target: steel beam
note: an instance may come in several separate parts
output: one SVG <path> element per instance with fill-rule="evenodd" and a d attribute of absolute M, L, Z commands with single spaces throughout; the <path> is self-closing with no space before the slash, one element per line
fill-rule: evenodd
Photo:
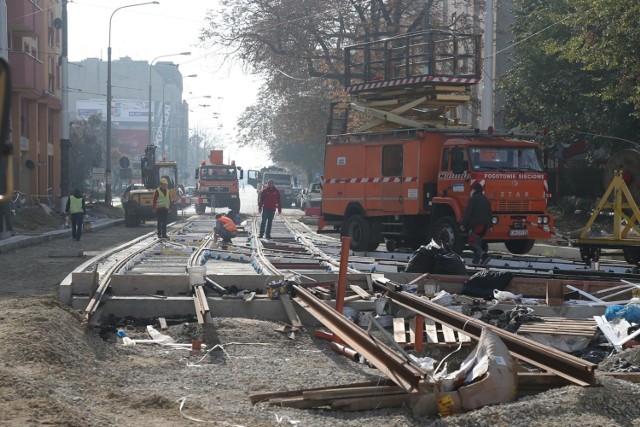
<path fill-rule="evenodd" d="M 397 284 L 385 279 L 373 278 L 373 286 L 381 291 L 385 291 L 391 300 L 401 306 L 415 311 L 419 314 L 430 318 L 478 340 L 483 328 L 487 328 L 500 337 L 514 357 L 546 370 L 564 378 L 575 384 L 582 386 L 590 386 L 596 384 L 595 373 L 596 365 L 587 361 L 540 344 L 532 340 L 519 336 L 476 319 L 459 313 L 404 291 L 396 291 Z"/>

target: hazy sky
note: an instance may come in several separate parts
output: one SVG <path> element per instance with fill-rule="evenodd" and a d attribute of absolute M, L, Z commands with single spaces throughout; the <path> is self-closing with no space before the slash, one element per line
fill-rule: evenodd
<path fill-rule="evenodd" d="M 123 8 L 113 14 L 111 33 L 112 60 L 127 56 L 135 60 L 151 61 L 159 56 L 191 51 L 191 56 L 170 56 L 156 61 L 172 61 L 179 64 L 183 76 L 197 74 L 197 78 L 184 78 L 183 99 L 193 98 L 188 101 L 192 110 L 189 119 L 190 127 L 226 135 L 226 150 L 237 163 L 245 168 L 268 165 L 264 153 L 256 154 L 256 150 L 238 149 L 233 141 L 235 123 L 242 111 L 254 102 L 260 80 L 256 77 L 243 73 L 239 64 L 222 64 L 221 50 L 215 47 L 203 48 L 198 46 L 198 36 L 207 10 L 218 8 L 218 0 L 159 0 L 160 4 L 152 4 Z M 90 57 L 101 58 L 106 61 L 109 42 L 109 18 L 116 8 L 145 2 L 141 1 L 107 0 L 70 0 L 68 6 L 69 34 L 69 59 L 70 63 Z M 211 104 L 210 108 L 199 107 L 198 104 Z M 211 99 L 197 98 L 209 94 Z M 214 112 L 219 114 L 219 119 L 213 118 Z"/>

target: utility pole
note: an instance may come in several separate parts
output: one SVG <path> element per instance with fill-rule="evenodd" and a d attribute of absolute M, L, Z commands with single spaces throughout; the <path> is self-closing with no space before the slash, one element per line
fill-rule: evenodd
<path fill-rule="evenodd" d="M 68 23 L 67 8 L 68 0 L 62 0 L 62 18 L 60 23 L 62 32 L 62 51 L 60 59 L 61 71 L 62 100 L 61 123 L 60 156 L 61 154 L 61 175 L 60 186 L 61 204 L 60 208 L 63 213 L 70 193 L 70 150 L 71 146 L 69 132 L 69 108 L 68 85 Z"/>
<path fill-rule="evenodd" d="M 494 73 L 494 56 L 493 52 L 494 24 L 494 0 L 486 0 L 484 42 L 483 77 L 482 75 L 483 84 L 481 104 L 481 129 L 484 130 L 493 125 L 493 105 L 494 87 L 493 83 Z"/>

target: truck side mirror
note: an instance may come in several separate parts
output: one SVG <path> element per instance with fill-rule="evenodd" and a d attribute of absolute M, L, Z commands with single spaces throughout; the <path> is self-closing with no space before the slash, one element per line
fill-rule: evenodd
<path fill-rule="evenodd" d="M 8 63 L 4 59 L 0 58 L 0 204 L 11 200 L 13 189 L 13 174 L 12 145 L 8 142 L 9 130 L 10 105 L 11 97 L 11 83 L 10 68 Z"/>
<path fill-rule="evenodd" d="M 195 179 L 198 179 L 199 177 L 199 169 L 196 169 L 195 172 Z"/>
<path fill-rule="evenodd" d="M 239 179 L 242 180 L 243 178 L 243 170 L 241 169 L 239 169 L 240 173 Z"/>

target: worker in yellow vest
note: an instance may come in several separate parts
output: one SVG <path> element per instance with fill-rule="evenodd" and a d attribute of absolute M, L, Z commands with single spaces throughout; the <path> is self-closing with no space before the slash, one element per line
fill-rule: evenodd
<path fill-rule="evenodd" d="M 160 183 L 160 187 L 155 191 L 153 199 L 153 209 L 156 214 L 157 222 L 157 232 L 158 238 L 167 238 L 167 230 L 168 214 L 172 207 L 172 203 L 169 190 L 168 189 L 168 180 L 165 178 L 161 178 Z"/>
<path fill-rule="evenodd" d="M 83 228 L 83 220 L 86 213 L 85 200 L 79 189 L 75 189 L 73 194 L 68 198 L 66 206 L 66 213 L 70 215 L 71 219 L 72 237 L 75 241 L 80 241 Z"/>

